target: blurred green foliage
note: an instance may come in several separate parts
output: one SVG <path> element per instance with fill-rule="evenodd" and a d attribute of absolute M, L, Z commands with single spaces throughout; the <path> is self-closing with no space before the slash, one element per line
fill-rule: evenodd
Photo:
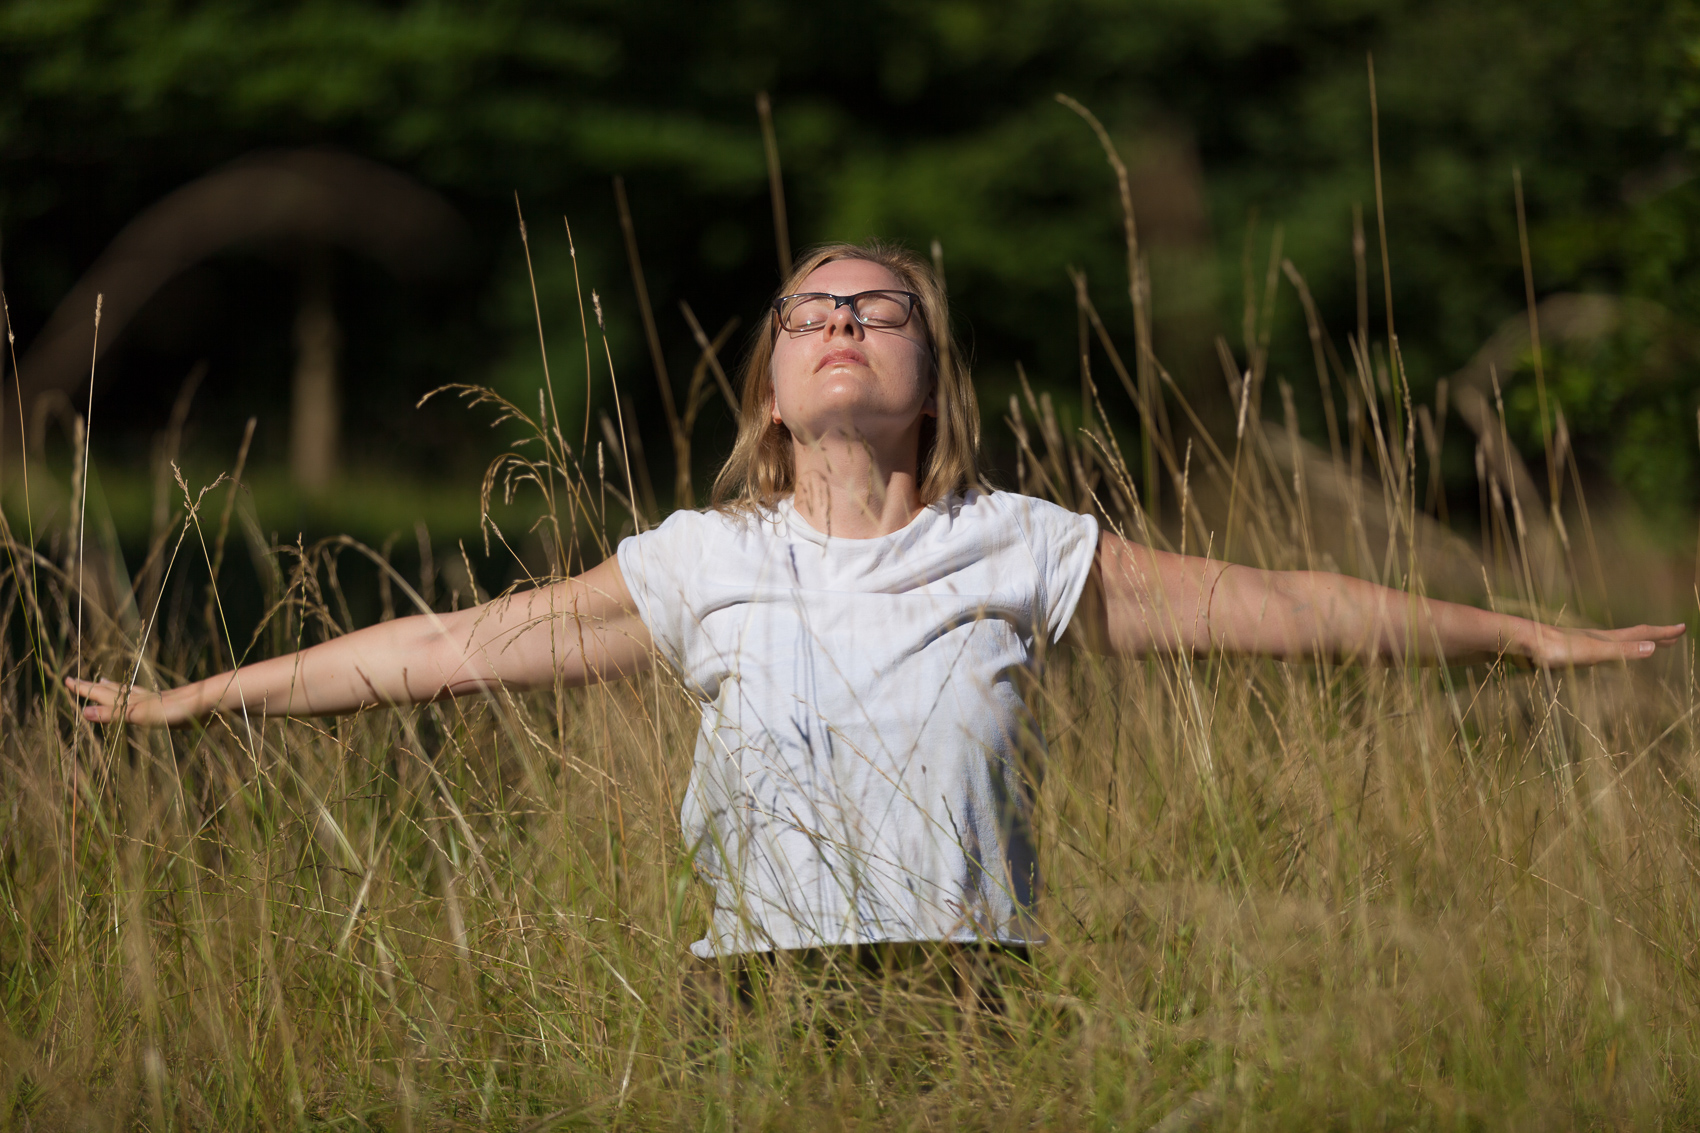
<path fill-rule="evenodd" d="M 529 402 L 538 381 L 530 292 L 513 221 L 514 193 L 526 207 L 557 386 L 569 404 L 584 391 L 573 269 L 559 215 L 572 219 L 583 281 L 606 296 L 614 361 L 657 463 L 667 451 L 608 184 L 624 174 L 674 380 L 695 360 L 677 305 L 687 299 L 711 332 L 729 319 L 756 320 L 777 273 L 755 93 L 772 92 L 796 246 L 836 237 L 896 236 L 924 250 L 937 238 L 990 413 L 1006 401 L 1016 361 L 1058 392 L 1079 389 L 1070 265 L 1083 269 L 1114 333 L 1131 335 L 1114 180 L 1089 129 L 1051 96 L 1064 90 L 1097 111 L 1130 160 L 1150 233 L 1160 353 L 1203 401 L 1223 385 L 1209 338 L 1219 330 L 1243 357 L 1240 309 L 1275 237 L 1310 282 L 1337 343 L 1358 321 L 1350 215 L 1361 204 L 1369 237 L 1370 334 L 1383 337 L 1365 56 L 1376 64 L 1393 297 L 1402 352 L 1420 399 L 1524 305 L 1511 169 L 1525 179 L 1536 291 L 1600 290 L 1659 303 L 1681 324 L 1700 324 L 1700 190 L 1690 176 L 1700 133 L 1700 32 L 1693 4 L 1637 0 L 992 0 L 816 6 L 757 0 L 344 0 L 283 5 L 247 0 L 8 0 L 0 11 L 0 217 L 8 289 L 22 342 L 129 217 L 182 182 L 259 147 L 333 144 L 392 164 L 444 192 L 475 226 L 482 255 L 461 277 L 434 289 L 400 289 L 369 267 L 346 265 L 339 293 L 361 450 L 435 473 L 482 461 L 489 443 L 462 418 L 414 413 L 416 395 L 443 380 L 490 380 Z M 214 362 L 199 414 L 203 436 L 231 447 L 239 419 L 261 413 L 261 459 L 281 453 L 292 291 L 289 275 L 262 249 L 211 266 L 168 310 L 115 349 L 119 404 L 138 437 L 161 421 L 183 371 L 199 356 Z M 1552 382 L 1586 466 L 1660 508 L 1691 505 L 1700 372 L 1687 360 L 1655 382 L 1638 380 L 1635 342 L 1567 354 Z M 1321 421 L 1302 321 L 1288 291 L 1277 307 L 1273 370 L 1297 387 L 1308 427 Z M 1508 396 L 1515 430 L 1538 458 L 1540 430 L 1519 374 Z M 697 447 L 705 470 L 725 451 L 729 423 L 722 414 Z"/>

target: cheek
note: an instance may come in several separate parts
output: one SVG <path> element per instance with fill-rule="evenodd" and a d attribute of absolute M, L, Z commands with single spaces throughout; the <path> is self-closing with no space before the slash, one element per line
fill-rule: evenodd
<path fill-rule="evenodd" d="M 779 408 L 789 391 L 788 377 L 796 362 L 785 348 L 786 342 L 782 339 L 776 343 L 769 364 L 769 398 L 771 414 L 774 421 L 779 421 Z"/>
<path fill-rule="evenodd" d="M 775 344 L 770 361 L 770 373 L 776 387 L 790 378 L 795 377 L 806 362 L 805 355 L 806 349 L 802 344 L 793 342 L 783 337 Z"/>
<path fill-rule="evenodd" d="M 769 391 L 768 398 L 773 418 L 778 421 L 781 405 L 789 402 L 790 384 L 786 378 L 786 371 L 780 359 L 776 357 L 769 369 Z"/>
<path fill-rule="evenodd" d="M 933 369 L 931 355 L 923 344 L 915 343 L 909 360 L 911 380 L 916 388 L 930 401 L 936 396 L 937 379 Z"/>

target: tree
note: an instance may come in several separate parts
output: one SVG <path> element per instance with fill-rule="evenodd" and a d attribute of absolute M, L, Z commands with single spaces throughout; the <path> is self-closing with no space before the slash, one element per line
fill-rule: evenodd
<path fill-rule="evenodd" d="M 1114 334 L 1131 333 L 1114 185 L 1091 131 L 1051 97 L 1063 89 L 1097 111 L 1135 167 L 1152 170 L 1141 210 L 1150 221 L 1159 344 L 1181 381 L 1204 393 L 1221 387 L 1210 327 L 1241 351 L 1244 279 L 1261 280 L 1276 225 L 1337 338 L 1358 328 L 1351 209 L 1363 205 L 1371 241 L 1367 285 L 1380 294 L 1365 54 L 1375 52 L 1393 294 L 1402 352 L 1421 398 L 1524 304 L 1510 171 L 1525 179 L 1537 292 L 1602 289 L 1659 301 L 1683 319 L 1696 311 L 1687 240 L 1650 268 L 1646 246 L 1688 209 L 1695 190 L 1658 179 L 1685 147 L 1686 9 L 1652 1 L 1337 2 L 1029 0 L 867 5 L 846 13 L 756 0 L 340 4 L 14 2 L 0 9 L 0 62 L 14 78 L 0 94 L 0 226 L 7 235 L 8 289 L 27 338 L 70 282 L 138 208 L 194 176 L 260 146 L 335 144 L 402 169 L 444 192 L 471 220 L 482 255 L 428 312 L 385 307 L 348 322 L 349 348 L 376 368 L 366 384 L 392 399 L 444 377 L 490 376 L 514 389 L 536 381 L 530 298 L 513 231 L 513 192 L 528 208 L 547 330 L 564 346 L 578 329 L 561 211 L 572 217 L 582 274 L 607 297 L 614 358 L 656 454 L 665 450 L 608 184 L 624 173 L 672 373 L 689 373 L 696 347 L 674 312 L 688 298 L 709 327 L 757 311 L 775 276 L 765 170 L 753 99 L 772 91 L 795 243 L 882 233 L 924 248 L 938 238 L 989 405 L 1002 404 L 1017 360 L 1056 392 L 1078 390 L 1071 267 L 1081 269 Z M 1302 327 L 1285 299 L 1275 321 L 1275 368 L 1295 378 L 1310 371 Z M 1163 210 L 1162 183 L 1189 161 L 1200 171 L 1201 203 Z M 1614 467 L 1611 435 L 1580 436 L 1601 467 Z M 583 381 L 561 350 L 557 381 Z M 1367 331 L 1385 337 L 1377 301 Z M 1300 407 L 1319 423 L 1317 394 Z"/>

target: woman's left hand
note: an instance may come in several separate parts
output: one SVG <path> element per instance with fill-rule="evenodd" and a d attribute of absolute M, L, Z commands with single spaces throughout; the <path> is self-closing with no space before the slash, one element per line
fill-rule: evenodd
<path fill-rule="evenodd" d="M 1686 626 L 1682 624 L 1656 626 L 1642 625 L 1617 629 L 1599 630 L 1559 627 L 1533 622 L 1524 622 L 1525 630 L 1506 652 L 1542 668 L 1553 669 L 1587 666 L 1606 662 L 1638 660 L 1652 656 L 1659 647 L 1671 645 L 1684 634 Z"/>

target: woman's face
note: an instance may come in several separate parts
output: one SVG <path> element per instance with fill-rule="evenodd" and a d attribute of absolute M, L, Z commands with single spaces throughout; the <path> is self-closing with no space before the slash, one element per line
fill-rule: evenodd
<path fill-rule="evenodd" d="M 912 433 L 918 446 L 920 418 L 936 415 L 934 385 L 921 314 L 918 307 L 904 327 L 870 328 L 857 323 L 848 304 L 837 307 L 819 328 L 795 332 L 780 329 L 773 349 L 773 420 L 786 424 L 795 438 L 806 443 L 835 436 L 854 437 L 880 449 Z M 906 290 L 904 284 L 886 268 L 866 260 L 849 259 L 830 262 L 813 271 L 796 290 L 847 296 L 870 290 Z"/>

